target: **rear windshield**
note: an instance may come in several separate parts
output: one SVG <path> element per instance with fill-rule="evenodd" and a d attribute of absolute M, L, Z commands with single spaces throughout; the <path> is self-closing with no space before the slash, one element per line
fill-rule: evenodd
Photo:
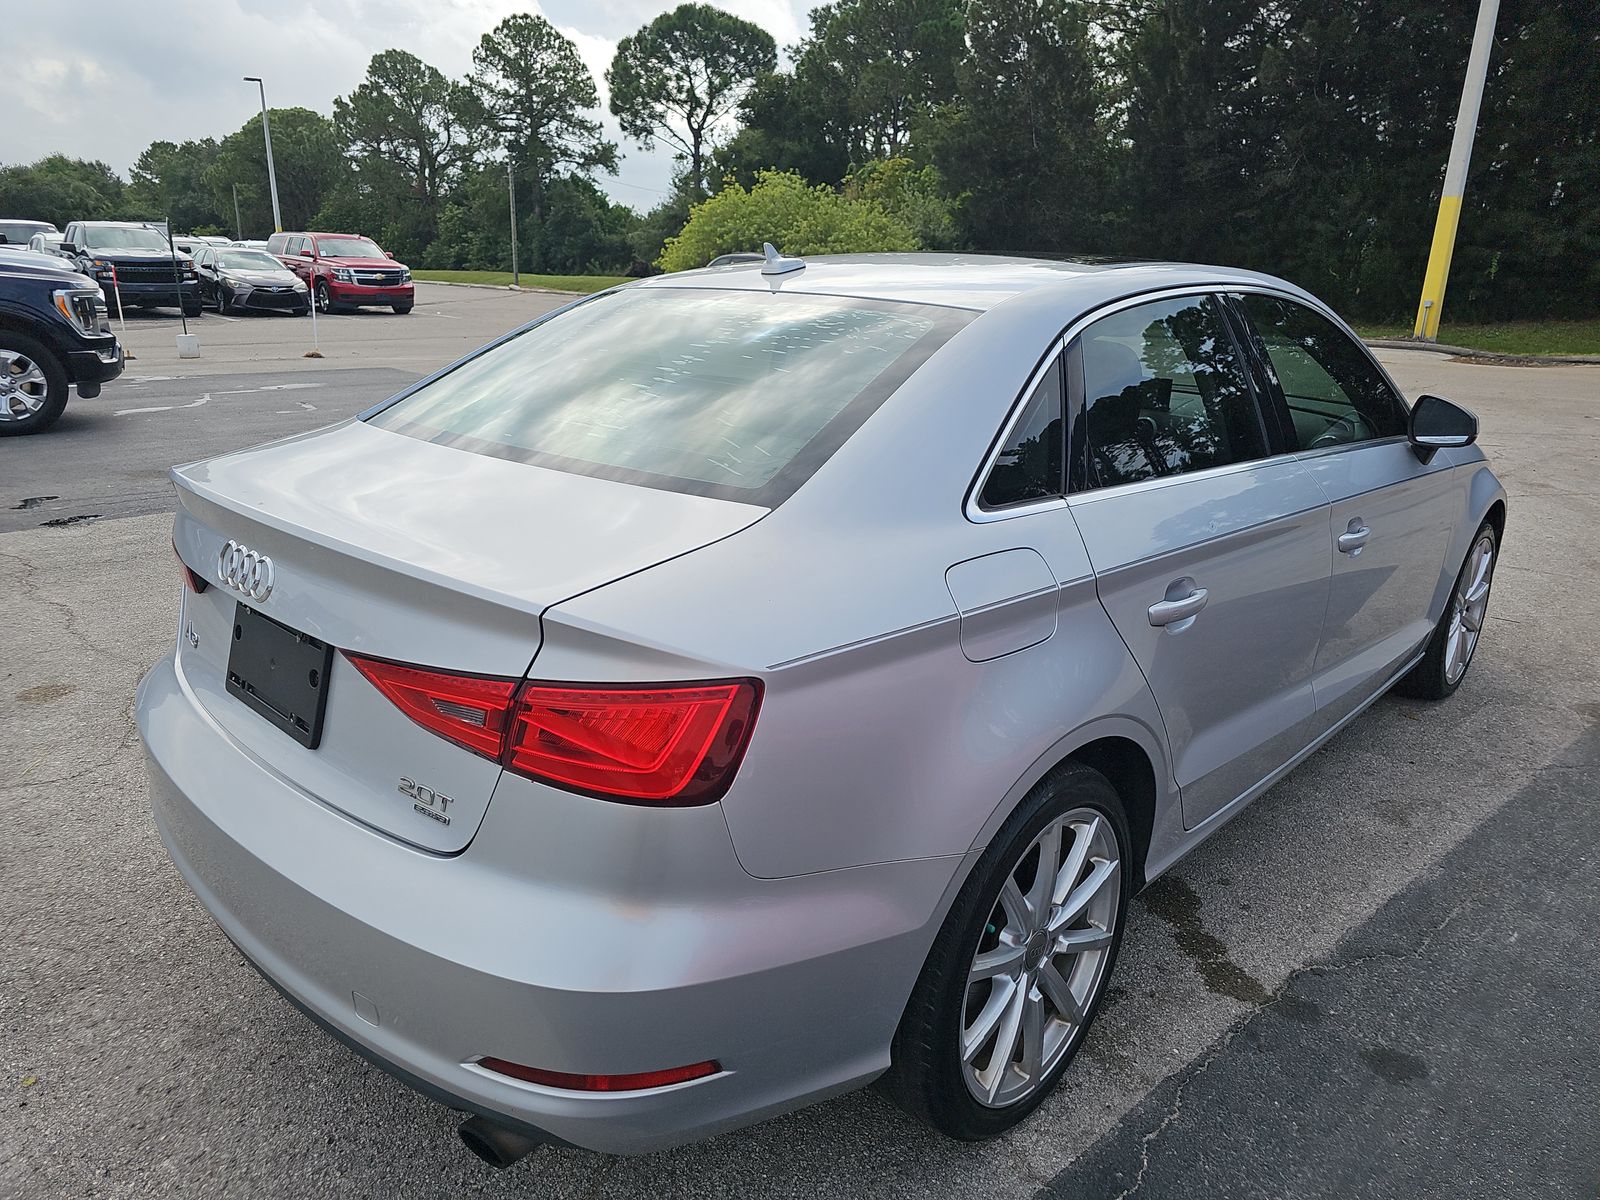
<path fill-rule="evenodd" d="M 627 482 L 772 506 L 793 493 L 928 356 L 976 315 L 960 309 L 823 296 L 660 287 L 624 290 L 595 297 L 511 337 L 373 415 L 373 425 L 483 454 Z"/>

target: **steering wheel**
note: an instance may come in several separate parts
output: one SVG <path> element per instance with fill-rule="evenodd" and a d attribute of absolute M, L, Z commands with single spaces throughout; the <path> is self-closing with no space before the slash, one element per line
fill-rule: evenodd
<path fill-rule="evenodd" d="M 1311 442 L 1309 449 L 1335 445 L 1361 440 L 1360 428 L 1357 419 L 1353 417 L 1343 417 L 1334 421 Z"/>

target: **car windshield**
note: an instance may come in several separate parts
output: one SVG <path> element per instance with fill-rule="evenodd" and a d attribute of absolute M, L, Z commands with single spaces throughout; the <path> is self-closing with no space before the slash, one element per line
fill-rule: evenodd
<path fill-rule="evenodd" d="M 317 238 L 316 243 L 318 254 L 324 257 L 341 257 L 375 259 L 386 259 L 385 255 L 375 243 L 363 238 Z"/>
<path fill-rule="evenodd" d="M 139 249 L 162 250 L 168 249 L 167 239 L 159 231 L 141 227 L 102 227 L 86 226 L 84 232 L 85 246 L 92 249 Z"/>
<path fill-rule="evenodd" d="M 41 222 L 21 221 L 0 221 L 0 237 L 8 244 L 26 244 L 32 236 L 38 233 L 51 231 L 51 227 Z"/>
<path fill-rule="evenodd" d="M 221 268 L 246 271 L 281 272 L 286 270 L 278 259 L 262 251 L 245 249 L 221 249 L 216 255 Z"/>
<path fill-rule="evenodd" d="M 975 315 L 960 309 L 801 294 L 654 287 L 603 294 L 558 313 L 497 344 L 368 418 L 376 426 L 466 450 L 624 482 L 775 506 L 808 478 L 913 371 Z"/>

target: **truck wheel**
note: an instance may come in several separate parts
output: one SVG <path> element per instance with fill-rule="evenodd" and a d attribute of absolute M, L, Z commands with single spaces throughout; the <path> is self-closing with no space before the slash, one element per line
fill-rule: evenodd
<path fill-rule="evenodd" d="M 56 422 L 67 404 L 69 384 L 63 364 L 49 349 L 35 339 L 9 329 L 0 328 L 0 436 L 16 436 L 43 431 Z"/>
<path fill-rule="evenodd" d="M 333 313 L 335 309 L 330 290 L 325 281 L 318 279 L 315 285 L 315 301 L 318 311 L 325 314 Z"/>
<path fill-rule="evenodd" d="M 413 304 L 397 304 L 393 306 L 394 313 L 402 315 L 410 313 L 413 309 Z"/>
<path fill-rule="evenodd" d="M 203 303 L 198 300 L 191 302 L 184 302 L 181 307 L 184 317 L 197 317 L 203 314 Z"/>

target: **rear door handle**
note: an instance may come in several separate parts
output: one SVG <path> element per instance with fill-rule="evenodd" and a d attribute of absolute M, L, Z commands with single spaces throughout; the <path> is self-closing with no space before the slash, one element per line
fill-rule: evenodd
<path fill-rule="evenodd" d="M 1363 524 L 1359 519 L 1351 519 L 1347 531 L 1339 536 L 1337 540 L 1337 545 L 1339 552 L 1352 556 L 1356 556 L 1367 543 L 1371 535 L 1371 529 Z"/>
<path fill-rule="evenodd" d="M 1151 605 L 1148 611 L 1148 620 L 1153 627 L 1173 626 L 1191 620 L 1205 607 L 1209 594 L 1205 588 L 1194 587 L 1186 594 Z"/>

